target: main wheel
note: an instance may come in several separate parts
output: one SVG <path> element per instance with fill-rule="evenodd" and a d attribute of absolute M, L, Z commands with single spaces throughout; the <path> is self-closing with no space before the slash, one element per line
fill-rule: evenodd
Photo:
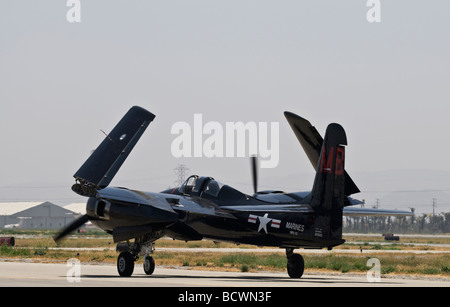
<path fill-rule="evenodd" d="M 121 277 L 130 277 L 132 274 L 134 270 L 134 258 L 131 254 L 130 252 L 121 252 L 119 256 L 117 262 L 117 266 L 118 272 Z"/>
<path fill-rule="evenodd" d="M 153 258 L 154 257 L 148 256 L 150 255 L 145 255 L 144 257 L 144 261 L 143 265 L 144 271 L 147 275 L 149 275 L 153 274 L 155 267 L 155 262 Z"/>
<path fill-rule="evenodd" d="M 299 278 L 303 275 L 304 269 L 304 260 L 302 256 L 298 254 L 293 254 L 288 258 L 287 269 L 288 275 L 292 278 Z"/>

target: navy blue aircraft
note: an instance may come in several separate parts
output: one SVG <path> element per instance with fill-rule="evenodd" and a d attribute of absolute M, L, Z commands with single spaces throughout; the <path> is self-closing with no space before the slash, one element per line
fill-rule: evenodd
<path fill-rule="evenodd" d="M 117 267 L 120 276 L 131 276 L 138 256 L 144 256 L 144 273 L 152 274 L 155 267 L 154 259 L 150 255 L 154 252 L 153 242 L 164 236 L 185 241 L 208 239 L 213 240 L 282 248 L 286 250 L 288 275 L 293 278 L 300 278 L 304 270 L 304 261 L 302 256 L 293 252 L 299 248 L 332 248 L 346 242 L 342 237 L 342 215 L 413 215 L 409 212 L 371 209 L 350 206 L 362 203 L 348 196 L 360 191 L 345 170 L 345 146 L 347 142 L 345 131 L 338 123 L 328 125 L 324 139 L 308 121 L 292 113 L 285 112 L 285 116 L 316 171 L 312 191 L 288 193 L 277 191 L 257 191 L 256 158 L 252 161 L 253 169 L 254 195 L 248 195 L 207 176 L 192 175 L 179 187 L 157 193 L 145 192 L 119 187 L 108 187 L 114 176 L 155 116 L 141 107 L 133 106 L 74 175 L 76 182 L 71 189 L 80 195 L 88 197 L 85 215 L 81 216 L 54 237 L 56 242 L 89 221 L 111 234 L 119 252 Z"/>

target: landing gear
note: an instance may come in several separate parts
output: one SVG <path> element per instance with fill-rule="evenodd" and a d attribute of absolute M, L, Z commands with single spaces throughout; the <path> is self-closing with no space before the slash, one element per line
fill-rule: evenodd
<path fill-rule="evenodd" d="M 144 258 L 143 266 L 145 274 L 149 275 L 153 274 L 155 267 L 155 262 L 153 258 L 150 254 L 154 253 L 153 243 L 151 242 L 140 243 L 139 240 L 135 240 L 138 242 L 132 243 L 127 242 L 125 243 L 118 243 L 116 249 L 116 250 L 121 252 L 119 255 L 117 262 L 117 268 L 118 272 L 121 277 L 129 277 L 133 274 L 135 262 L 138 260 L 140 255 L 145 257 Z"/>
<path fill-rule="evenodd" d="M 144 271 L 147 275 L 149 275 L 153 274 L 155 267 L 155 263 L 154 258 L 147 254 L 144 257 L 144 261 L 143 265 Z"/>
<path fill-rule="evenodd" d="M 299 278 L 303 275 L 304 269 L 304 262 L 303 257 L 299 254 L 294 254 L 293 251 L 295 249 L 289 248 L 286 249 L 286 254 L 288 262 L 287 265 L 287 269 L 288 275 L 292 278 Z"/>
<path fill-rule="evenodd" d="M 135 258 L 130 252 L 126 251 L 122 252 L 121 252 L 118 258 L 117 262 L 117 266 L 118 272 L 121 277 L 130 277 L 132 274 L 134 270 L 134 264 Z"/>

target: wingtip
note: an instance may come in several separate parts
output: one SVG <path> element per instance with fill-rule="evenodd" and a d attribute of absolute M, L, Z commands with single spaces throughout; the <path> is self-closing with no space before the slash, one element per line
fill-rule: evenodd
<path fill-rule="evenodd" d="M 294 113 L 288 111 L 284 111 L 284 115 L 286 119 L 290 122 L 296 121 L 300 121 L 305 123 L 309 125 L 311 125 L 309 121 L 306 119 Z"/>
<path fill-rule="evenodd" d="M 156 115 L 151 112 L 148 110 L 140 106 L 136 105 L 134 105 L 129 109 L 129 113 L 130 111 L 139 112 L 137 113 L 145 114 L 147 118 L 145 119 L 152 121 L 153 121 L 156 116 Z"/>
<path fill-rule="evenodd" d="M 286 118 L 293 117 L 293 118 L 297 118 L 300 117 L 296 114 L 289 111 L 284 111 L 284 114 Z"/>

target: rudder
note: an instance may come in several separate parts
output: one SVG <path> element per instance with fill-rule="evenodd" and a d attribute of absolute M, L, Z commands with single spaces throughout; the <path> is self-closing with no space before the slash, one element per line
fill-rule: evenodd
<path fill-rule="evenodd" d="M 317 166 L 316 174 L 311 195 L 311 207 L 322 217 L 317 222 L 321 225 L 319 234 L 326 239 L 342 239 L 342 214 L 344 205 L 345 189 L 345 145 L 347 145 L 347 139 L 343 127 L 338 124 L 333 123 L 328 126 L 326 132 L 319 159 Z"/>

